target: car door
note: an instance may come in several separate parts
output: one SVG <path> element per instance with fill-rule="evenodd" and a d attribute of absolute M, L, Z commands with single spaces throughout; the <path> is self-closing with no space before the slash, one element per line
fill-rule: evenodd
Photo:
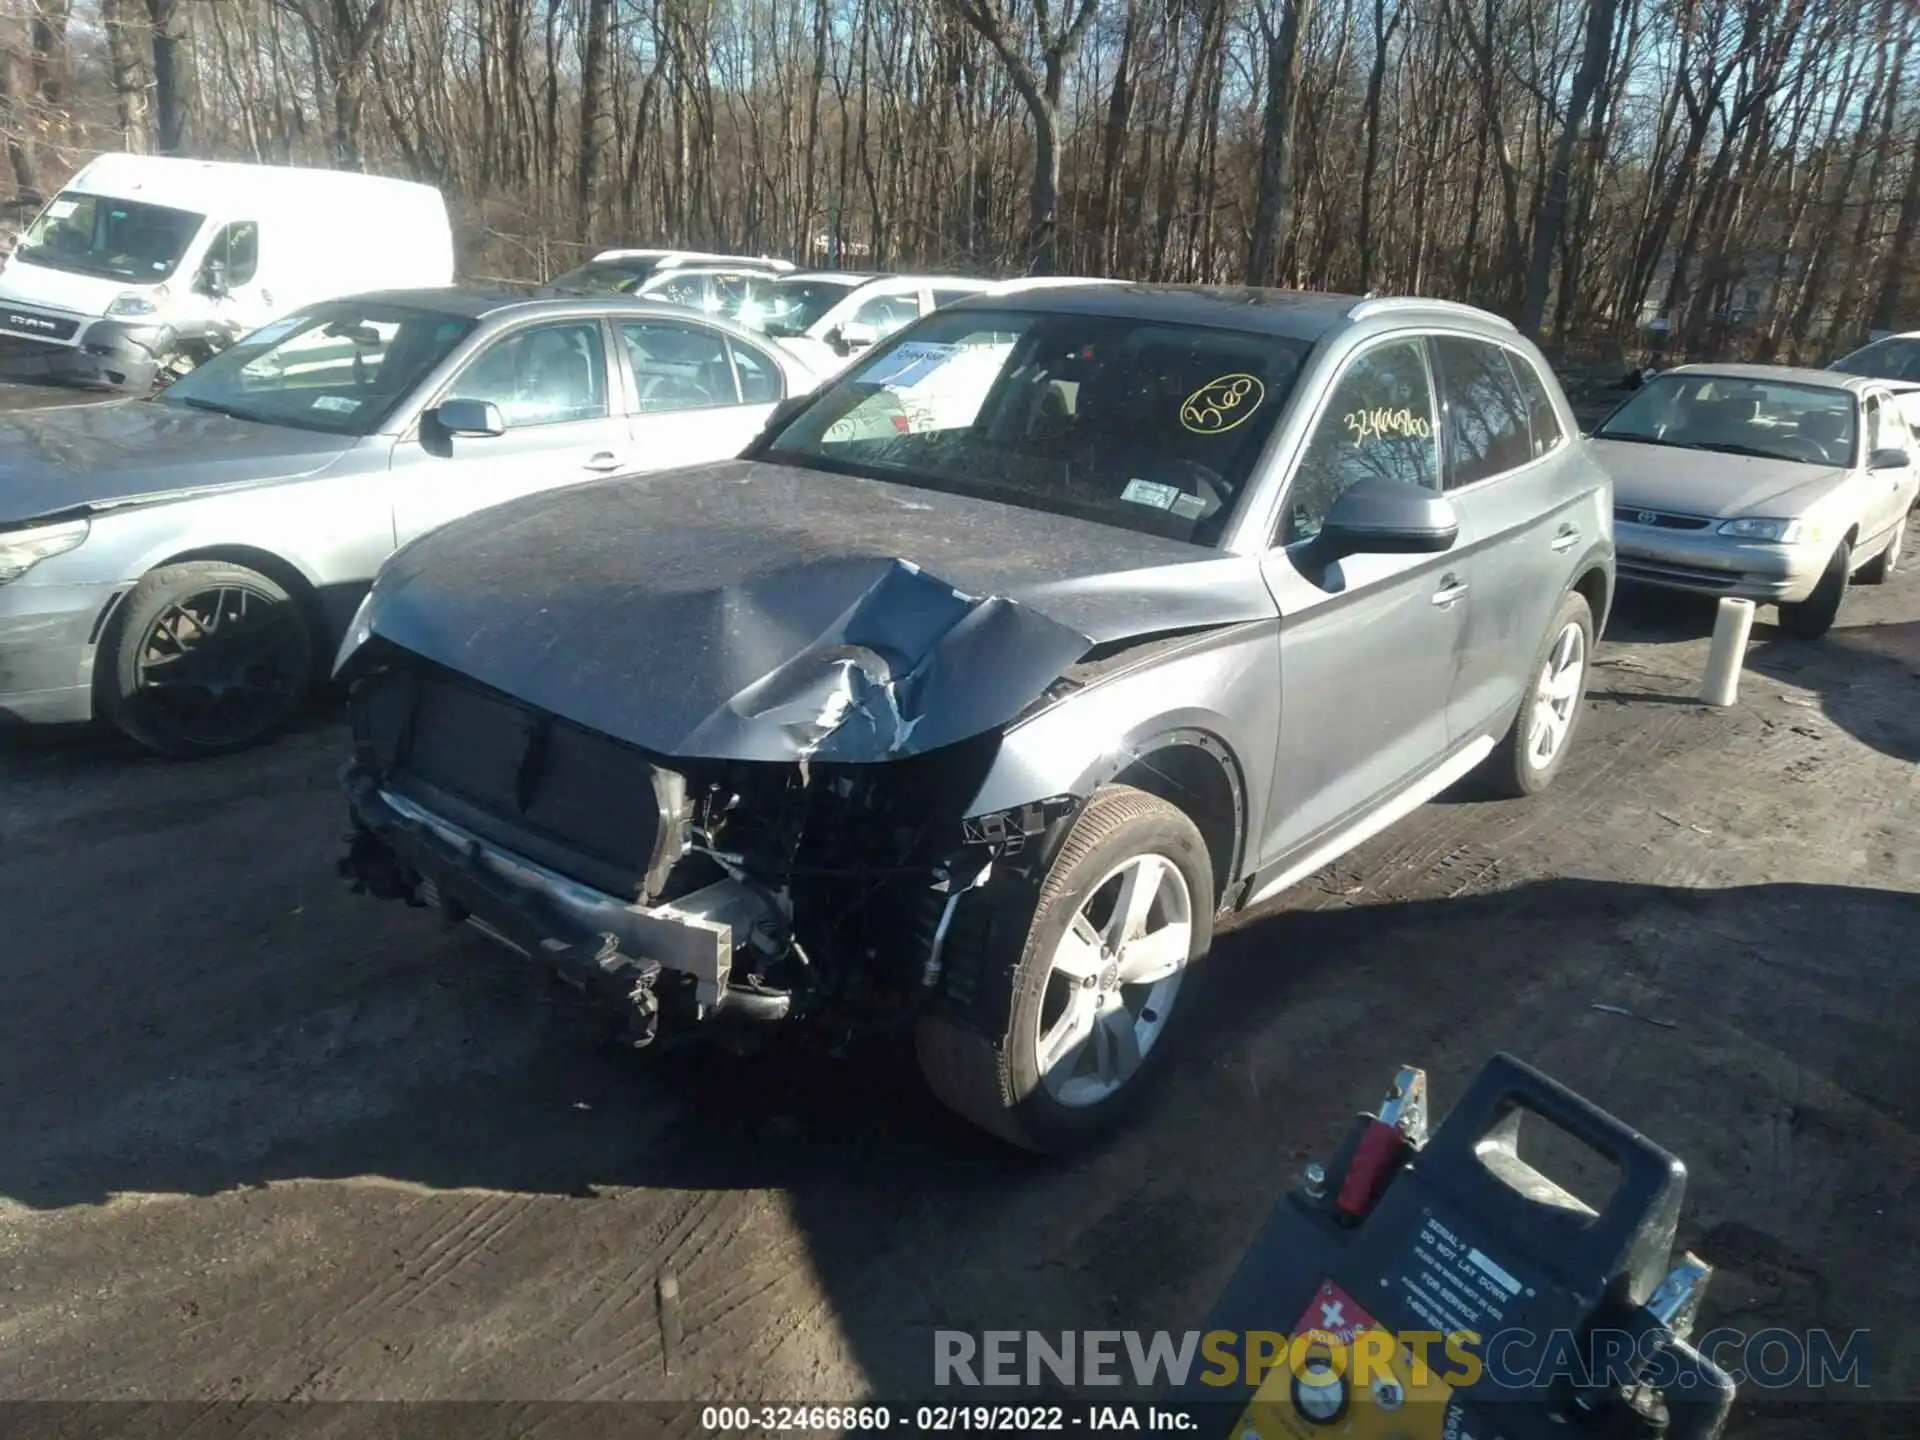
<path fill-rule="evenodd" d="M 1362 479 L 1380 478 L 1437 490 L 1440 484 L 1437 405 L 1423 339 L 1403 334 L 1373 342 L 1349 359 L 1330 388 L 1287 485 L 1279 520 L 1261 568 L 1281 615 L 1281 724 L 1262 860 L 1274 863 L 1341 829 L 1445 758 L 1448 742 L 1447 707 L 1468 600 L 1454 555 L 1355 554 L 1329 565 L 1316 560 L 1313 541 L 1334 499 Z"/>
<path fill-rule="evenodd" d="M 757 435 L 784 392 L 783 371 L 767 352 L 696 320 L 621 320 L 617 325 L 622 363 L 629 369 L 635 401 L 628 423 L 631 449 L 648 471 L 733 458 Z"/>
<path fill-rule="evenodd" d="M 595 316 L 526 323 L 499 336 L 479 350 L 432 403 L 461 398 L 496 405 L 506 428 L 499 435 L 451 435 L 433 417 L 431 406 L 396 444 L 393 454 L 395 532 L 399 544 L 460 515 L 533 492 L 616 472 L 632 462 L 625 407 L 613 395 L 605 326 Z"/>
<path fill-rule="evenodd" d="M 1449 736 L 1455 741 L 1484 731 L 1501 720 L 1524 696 L 1535 653 L 1566 588 L 1576 555 L 1591 542 L 1572 517 L 1579 495 L 1561 462 L 1566 435 L 1545 383 L 1527 356 L 1481 338 L 1442 334 L 1430 340 L 1442 406 L 1444 485 L 1463 527 L 1455 552 L 1474 601 L 1466 612 L 1459 667 L 1449 705 Z"/>
<path fill-rule="evenodd" d="M 1864 442 L 1861 451 L 1864 479 L 1859 551 L 1876 553 L 1881 538 L 1897 523 L 1903 523 L 1913 495 L 1915 472 L 1912 435 L 1897 401 L 1887 392 L 1876 391 L 1868 393 L 1863 404 Z M 1881 449 L 1907 451 L 1910 463 L 1903 467 L 1875 470 L 1871 468 L 1873 455 Z"/>

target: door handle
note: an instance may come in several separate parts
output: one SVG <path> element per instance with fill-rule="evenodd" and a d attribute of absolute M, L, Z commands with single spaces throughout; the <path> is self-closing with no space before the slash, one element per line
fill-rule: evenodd
<path fill-rule="evenodd" d="M 1469 590 L 1469 586 L 1452 575 L 1448 575 L 1443 579 L 1441 588 L 1432 595 L 1432 604 L 1443 609 L 1451 607 L 1454 603 L 1466 596 Z"/>
<path fill-rule="evenodd" d="M 1551 543 L 1551 548 L 1554 553 L 1564 553 L 1574 547 L 1580 541 L 1581 533 L 1578 528 L 1571 526 L 1564 526 L 1558 533 Z"/>
<path fill-rule="evenodd" d="M 621 457 L 613 452 L 603 451 L 588 457 L 583 463 L 583 468 L 600 473 L 609 473 L 621 469 L 624 463 Z"/>

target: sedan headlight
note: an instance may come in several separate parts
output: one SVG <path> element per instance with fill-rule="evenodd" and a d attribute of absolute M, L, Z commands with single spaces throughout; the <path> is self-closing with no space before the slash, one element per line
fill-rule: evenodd
<path fill-rule="evenodd" d="M 90 531 L 90 521 L 80 520 L 10 532 L 0 533 L 0 585 L 16 579 L 42 560 L 73 550 L 85 541 Z"/>
<path fill-rule="evenodd" d="M 1787 544 L 1818 537 L 1804 522 L 1797 520 L 1754 518 L 1738 518 L 1723 523 L 1717 531 L 1721 535 L 1744 540 Z"/>
<path fill-rule="evenodd" d="M 166 287 L 161 286 L 149 291 L 127 291 L 116 297 L 106 308 L 105 315 L 112 318 L 136 318 L 152 316 L 159 313 L 161 304 L 167 297 Z"/>

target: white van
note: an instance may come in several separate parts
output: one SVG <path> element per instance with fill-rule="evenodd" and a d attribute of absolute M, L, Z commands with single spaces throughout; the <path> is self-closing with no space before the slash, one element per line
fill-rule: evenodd
<path fill-rule="evenodd" d="M 258 327 L 314 301 L 370 290 L 445 286 L 454 281 L 451 229 L 443 197 L 431 186 L 356 173 L 107 153 L 91 161 L 45 206 L 0 268 L 0 348 L 27 358 L 55 378 L 141 391 Z"/>

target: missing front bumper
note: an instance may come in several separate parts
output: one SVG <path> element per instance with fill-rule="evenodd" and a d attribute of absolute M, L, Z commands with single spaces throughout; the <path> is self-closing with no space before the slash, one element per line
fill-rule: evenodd
<path fill-rule="evenodd" d="M 724 1011 L 758 1019 L 783 1018 L 788 1000 L 731 985 L 734 954 L 768 918 L 767 902 L 750 888 L 728 881 L 710 885 L 669 905 L 649 907 L 622 901 L 501 849 L 383 789 L 372 775 L 350 770 L 344 779 L 356 826 L 340 870 L 360 890 L 414 904 L 435 906 L 454 920 L 469 920 L 513 948 L 550 965 L 572 983 L 636 1011 L 649 1035 L 660 1005 L 655 993 L 667 977 L 685 977 L 697 1020 Z"/>

